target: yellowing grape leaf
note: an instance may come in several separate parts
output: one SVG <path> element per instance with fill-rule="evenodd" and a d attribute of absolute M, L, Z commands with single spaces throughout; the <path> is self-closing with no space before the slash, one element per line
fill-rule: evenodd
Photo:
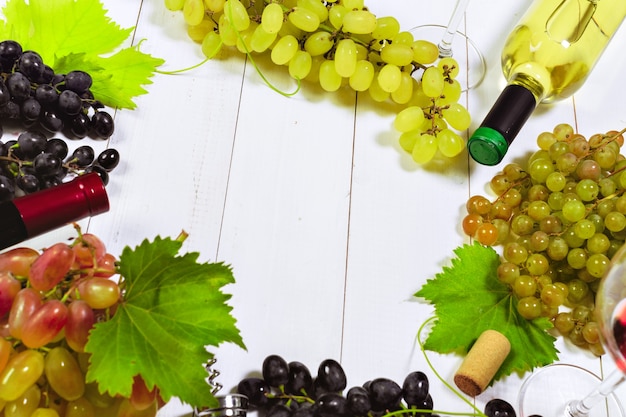
<path fill-rule="evenodd" d="M 80 70 L 88 72 L 94 79 L 92 90 L 97 98 L 106 105 L 113 107 L 128 108 L 137 107 L 131 98 L 147 92 L 140 86 L 151 83 L 150 79 L 155 71 L 164 61 L 141 52 L 135 47 L 120 48 L 122 44 L 132 32 L 133 28 L 123 29 L 108 17 L 102 3 L 98 0 L 8 0 L 2 10 L 5 19 L 0 22 L 0 38 L 16 40 L 26 49 L 35 51 L 41 55 L 44 62 L 58 73 Z"/>
<path fill-rule="evenodd" d="M 198 253 L 177 254 L 182 244 L 180 240 L 162 239 L 158 237 L 153 241 L 144 241 L 134 249 L 125 248 L 120 258 L 119 269 L 125 292 L 122 301 L 111 319 L 97 324 L 92 330 L 85 350 L 91 354 L 90 363 L 86 377 L 87 382 L 97 382 L 101 391 L 128 397 L 131 392 L 133 376 L 140 374 L 149 388 L 157 385 L 164 400 L 175 397 L 195 407 L 216 406 L 216 401 L 206 380 L 208 375 L 204 366 L 213 356 L 207 349 L 228 341 L 245 348 L 228 304 L 230 296 L 221 291 L 222 286 L 235 282 L 230 268 L 222 263 L 197 263 Z"/>
<path fill-rule="evenodd" d="M 481 333 L 489 328 L 498 331 L 507 337 L 511 344 L 511 352 L 494 377 L 494 381 L 513 373 L 522 373 L 551 363 L 558 359 L 558 350 L 554 347 L 555 338 L 545 331 L 553 326 L 547 318 L 528 321 L 517 312 L 515 298 L 508 287 L 497 280 L 496 271 L 499 264 L 499 255 L 491 248 L 475 243 L 471 245 L 464 245 L 454 250 L 457 257 L 452 260 L 450 267 L 446 267 L 432 279 L 428 280 L 415 296 L 425 299 L 435 306 L 436 321 L 424 344 L 425 349 L 441 353 L 466 353 Z"/>

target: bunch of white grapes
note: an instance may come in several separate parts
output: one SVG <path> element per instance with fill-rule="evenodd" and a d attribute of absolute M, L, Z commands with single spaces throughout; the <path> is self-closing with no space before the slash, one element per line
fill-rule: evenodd
<path fill-rule="evenodd" d="M 465 141 L 457 132 L 469 128 L 470 114 L 458 101 L 462 92 L 461 84 L 455 79 L 460 65 L 452 58 L 439 58 L 438 48 L 432 42 L 416 39 L 410 31 L 402 31 L 395 17 L 378 17 L 366 8 L 363 0 L 164 0 L 166 8 L 173 11 L 182 11 L 189 37 L 200 44 L 203 54 L 209 59 L 215 57 L 224 46 L 234 48 L 247 55 L 269 53 L 272 62 L 278 66 L 286 67 L 291 78 L 318 83 L 324 91 L 333 92 L 347 87 L 357 92 L 367 92 L 375 102 L 391 102 L 399 107 L 393 126 L 400 134 L 400 146 L 412 155 L 414 161 L 421 164 L 429 162 L 438 154 L 450 159 L 465 150 Z"/>

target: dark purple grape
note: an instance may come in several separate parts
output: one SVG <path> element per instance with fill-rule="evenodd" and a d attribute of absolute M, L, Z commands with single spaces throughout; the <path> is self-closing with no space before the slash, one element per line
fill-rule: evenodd
<path fill-rule="evenodd" d="M 25 100 L 30 97 L 31 87 L 30 82 L 26 76 L 18 72 L 16 72 L 8 75 L 6 82 L 6 85 L 12 98 L 17 102 L 21 102 Z"/>
<path fill-rule="evenodd" d="M 38 120 L 41 114 L 42 110 L 41 104 L 34 98 L 30 97 L 22 102 L 20 109 L 21 117 L 26 121 L 34 121 Z"/>
<path fill-rule="evenodd" d="M 348 407 L 356 417 L 363 416 L 367 416 L 371 409 L 371 403 L 368 392 L 365 388 L 358 386 L 350 388 L 346 396 Z"/>
<path fill-rule="evenodd" d="M 316 380 L 317 380 L 322 388 L 329 392 L 339 392 L 344 390 L 347 385 L 347 380 L 346 375 L 341 365 L 336 361 L 332 359 L 325 359 L 319 366 Z"/>
<path fill-rule="evenodd" d="M 407 405 L 411 406 L 412 405 L 418 404 L 425 400 L 429 392 L 429 381 L 427 376 L 423 372 L 417 371 L 407 375 L 403 383 L 402 389 L 403 393 L 403 397 Z"/>
<path fill-rule="evenodd" d="M 36 80 L 37 85 L 38 84 L 50 84 L 54 77 L 54 71 L 50 66 L 46 65 L 44 65 L 44 69 L 42 74 L 38 80 Z"/>
<path fill-rule="evenodd" d="M 0 42 L 0 66 L 3 71 L 8 73 L 13 72 L 13 67 L 21 55 L 23 51 L 21 46 L 18 42 L 11 40 L 7 40 Z"/>
<path fill-rule="evenodd" d="M 40 187 L 40 182 L 36 175 L 30 174 L 24 174 L 18 176 L 16 180 L 17 185 L 24 193 L 29 194 L 38 191 Z"/>
<path fill-rule="evenodd" d="M 62 113 L 66 115 L 73 116 L 77 115 L 82 109 L 82 101 L 76 92 L 69 90 L 65 90 L 60 93 L 57 105 L 57 107 L 60 111 Z"/>
<path fill-rule="evenodd" d="M 305 402 L 300 405 L 297 409 L 293 410 L 292 417 L 316 417 L 317 408 L 318 407 L 307 402 Z"/>
<path fill-rule="evenodd" d="M 279 387 L 287 384 L 289 377 L 289 370 L 288 363 L 283 358 L 278 355 L 269 355 L 264 360 L 262 366 L 262 374 L 265 381 L 272 387 Z"/>
<path fill-rule="evenodd" d="M 67 73 L 65 77 L 65 88 L 74 92 L 78 93 L 79 95 L 84 93 L 88 91 L 92 84 L 92 77 L 87 73 L 83 71 L 76 70 Z"/>
<path fill-rule="evenodd" d="M 507 402 L 503 400 L 499 399 L 491 399 L 485 406 L 484 413 L 489 417 L 516 417 L 516 414 L 512 406 Z"/>
<path fill-rule="evenodd" d="M 57 138 L 52 138 L 47 141 L 45 147 L 44 151 L 52 154 L 61 159 L 63 159 L 67 156 L 69 151 L 67 143 L 63 139 Z"/>
<path fill-rule="evenodd" d="M 3 106 L 7 104 L 11 100 L 11 96 L 9 90 L 4 81 L 0 77 L 0 106 Z"/>
<path fill-rule="evenodd" d="M 368 391 L 373 411 L 395 410 L 398 407 L 402 399 L 402 388 L 395 382 L 386 378 L 378 378 L 371 381 L 368 387 Z"/>
<path fill-rule="evenodd" d="M 45 68 L 43 61 L 41 57 L 37 52 L 31 51 L 24 51 L 18 60 L 18 70 L 26 76 L 30 81 L 36 82 L 40 80 L 43 75 Z"/>
<path fill-rule="evenodd" d="M 98 174 L 104 185 L 107 185 L 109 182 L 109 174 L 105 169 L 100 166 L 96 164 L 94 164 L 87 167 L 86 166 L 85 173 L 87 173 L 94 172 Z"/>
<path fill-rule="evenodd" d="M 247 397 L 250 405 L 257 407 L 262 407 L 269 404 L 269 399 L 267 396 L 271 391 L 270 387 L 262 378 L 249 377 L 240 381 L 237 388 L 237 392 Z"/>
<path fill-rule="evenodd" d="M 349 410 L 346 398 L 339 394 L 330 392 L 324 394 L 319 398 L 317 400 L 318 409 L 317 410 L 317 416 L 322 417 L 340 417 L 349 415 Z"/>
<path fill-rule="evenodd" d="M 15 195 L 15 187 L 14 180 L 3 175 L 0 175 L 0 201 L 8 201 L 13 199 Z"/>
<path fill-rule="evenodd" d="M 39 153 L 34 159 L 32 164 L 36 174 L 39 178 L 56 176 L 62 168 L 62 160 L 55 156 L 49 153 Z"/>
<path fill-rule="evenodd" d="M 430 394 L 427 394 L 426 398 L 423 400 L 413 405 L 414 408 L 422 410 L 433 410 L 434 405 L 432 397 Z M 427 416 L 431 416 L 431 413 L 419 413 L 418 417 Z"/>
<path fill-rule="evenodd" d="M 92 127 L 93 132 L 95 133 L 97 137 L 105 139 L 110 137 L 114 131 L 114 121 L 112 117 L 109 113 L 102 111 L 98 111 L 94 113 L 91 119 Z"/>
<path fill-rule="evenodd" d="M 64 125 L 63 119 L 53 110 L 44 110 L 40 118 L 40 123 L 42 127 L 49 131 L 54 133 L 62 130 Z"/>
<path fill-rule="evenodd" d="M 91 146 L 87 145 L 83 145 L 75 149 L 69 158 L 67 162 L 72 165 L 80 167 L 87 167 L 93 162 L 95 158 L 95 154 L 94 150 Z"/>
<path fill-rule="evenodd" d="M 59 98 L 59 94 L 57 90 L 52 86 L 48 84 L 39 84 L 35 90 L 35 98 L 43 107 L 50 108 L 57 104 Z"/>
<path fill-rule="evenodd" d="M 313 379 L 309 370 L 302 362 L 293 361 L 288 364 L 288 380 L 285 387 L 285 391 L 290 394 L 299 395 L 310 392 L 313 383 Z M 115 150 L 113 149 L 106 149 L 103 153 L 110 150 Z M 99 164 L 99 158 L 98 159 Z"/>
<path fill-rule="evenodd" d="M 39 132 L 35 131 L 25 131 L 20 134 L 17 139 L 17 144 L 20 150 L 21 157 L 28 160 L 33 159 L 37 155 L 41 153 L 45 150 L 47 143 L 47 139 L 44 135 Z"/>
<path fill-rule="evenodd" d="M 68 121 L 68 127 L 72 134 L 78 138 L 82 138 L 86 137 L 89 133 L 91 129 L 91 119 L 86 114 L 81 112 L 73 117 Z"/>
<path fill-rule="evenodd" d="M 293 378 L 294 389 L 298 389 L 298 391 L 303 388 L 306 389 L 310 388 L 312 380 L 310 373 L 304 365 L 300 364 L 304 369 L 299 368 L 299 365 L 296 365 L 292 373 L 292 364 L 297 362 L 293 362 L 289 364 L 290 374 L 290 380 L 287 385 L 290 385 Z M 96 163 L 102 167 L 108 172 L 112 171 L 113 169 L 117 167 L 120 161 L 120 156 L 118 151 L 113 148 L 107 148 L 98 155 Z M 301 388 L 296 386 L 298 382 L 307 382 Z M 304 368 L 308 374 L 308 382 L 306 381 L 306 377 Z"/>

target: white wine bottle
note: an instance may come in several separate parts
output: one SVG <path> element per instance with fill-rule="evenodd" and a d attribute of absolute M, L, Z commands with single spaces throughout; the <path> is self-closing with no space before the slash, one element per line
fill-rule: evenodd
<path fill-rule="evenodd" d="M 626 0 L 535 0 L 506 40 L 501 57 L 503 73 L 508 83 L 481 124 L 468 141 L 468 150 L 473 159 L 484 165 L 496 165 L 502 160 L 512 142 L 539 103 L 548 103 L 569 97 L 582 86 L 600 56 L 626 16 Z"/>

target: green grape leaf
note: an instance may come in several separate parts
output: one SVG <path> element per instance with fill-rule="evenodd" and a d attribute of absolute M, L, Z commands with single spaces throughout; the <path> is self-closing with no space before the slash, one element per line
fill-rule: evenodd
<path fill-rule="evenodd" d="M 555 338 L 546 331 L 553 326 L 547 318 L 541 318 L 530 321 L 522 317 L 516 310 L 516 299 L 508 287 L 496 278 L 497 268 L 500 262 L 499 256 L 493 248 L 474 243 L 473 245 L 464 245 L 455 249 L 456 258 L 452 259 L 450 267 L 446 267 L 432 279 L 428 280 L 414 296 L 425 299 L 435 307 L 436 320 L 424 344 L 423 348 L 440 353 L 466 353 L 483 331 L 490 329 L 498 331 L 507 337 L 511 344 L 511 351 L 494 377 L 492 382 L 514 373 L 522 374 L 535 368 L 549 364 L 558 359 L 558 350 L 554 347 Z"/>
<path fill-rule="evenodd" d="M 182 244 L 180 240 L 164 239 L 157 237 L 152 242 L 145 240 L 134 249 L 125 247 L 119 261 L 119 272 L 122 278 L 123 298 L 111 319 L 96 324 L 91 332 L 85 350 L 91 354 L 86 380 L 97 383 L 101 392 L 128 397 L 131 393 L 133 377 L 140 374 L 149 388 L 157 386 L 164 401 L 176 396 L 183 402 L 196 407 L 215 407 L 218 403 L 211 392 L 212 387 L 205 381 L 208 376 L 205 365 L 213 356 L 207 349 L 228 341 L 246 349 L 231 313 L 232 309 L 227 303 L 231 296 L 221 291 L 222 286 L 235 282 L 231 269 L 222 263 L 198 263 L 198 253 L 178 254 Z"/>
<path fill-rule="evenodd" d="M 44 62 L 58 73 L 68 72 L 72 70 L 82 70 L 89 73 L 93 79 L 92 91 L 103 104 L 113 107 L 132 109 L 136 107 L 133 98 L 147 91 L 140 86 L 150 83 L 150 79 L 156 70 L 164 61 L 141 52 L 135 47 L 121 48 L 121 44 L 130 36 L 134 28 L 122 28 L 107 16 L 107 11 L 99 0 L 8 0 L 2 10 L 5 19 L 0 21 L 0 39 L 11 39 L 20 43 L 24 50 L 33 50 L 40 54 Z"/>

